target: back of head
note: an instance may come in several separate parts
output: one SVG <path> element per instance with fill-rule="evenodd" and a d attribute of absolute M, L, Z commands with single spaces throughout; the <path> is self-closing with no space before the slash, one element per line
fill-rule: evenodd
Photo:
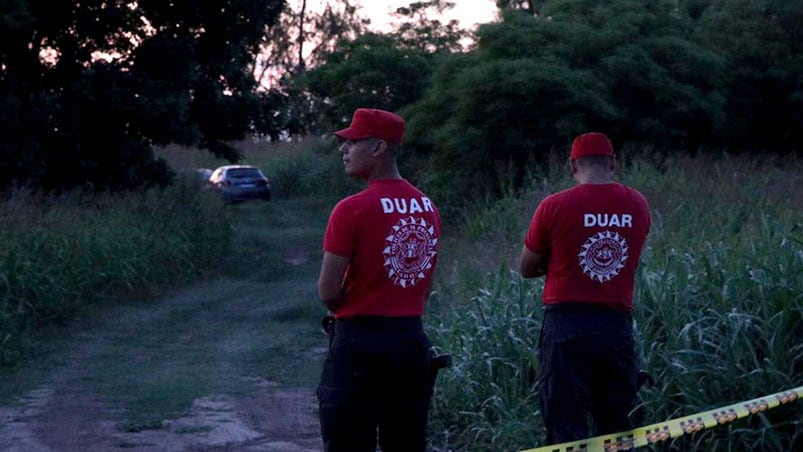
<path fill-rule="evenodd" d="M 572 145 L 570 158 L 572 163 L 572 170 L 575 178 L 578 183 L 608 183 L 612 182 L 612 178 L 614 166 L 614 154 L 612 144 L 605 134 L 595 132 L 591 132 L 580 135 L 576 138 Z"/>
<path fill-rule="evenodd" d="M 590 132 L 578 136 L 573 142 L 570 155 L 570 160 L 575 160 L 587 157 L 598 156 L 602 156 L 613 157 L 614 153 L 612 144 L 606 135 L 598 132 Z"/>
<path fill-rule="evenodd" d="M 574 160 L 577 167 L 582 169 L 589 168 L 603 168 L 607 169 L 612 163 L 613 157 L 604 155 L 593 155 L 591 156 L 581 157 Z"/>

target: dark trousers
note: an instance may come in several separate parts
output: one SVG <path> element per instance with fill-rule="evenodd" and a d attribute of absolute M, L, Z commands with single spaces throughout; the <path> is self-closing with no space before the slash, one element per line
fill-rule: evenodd
<path fill-rule="evenodd" d="M 632 318 L 630 314 L 590 305 L 557 306 L 546 309 L 539 347 L 540 355 L 540 390 L 542 414 L 547 431 L 547 443 L 552 444 L 578 440 L 593 436 L 631 429 L 632 425 L 628 415 L 636 405 L 638 368 L 632 331 Z M 593 424 L 593 430 L 589 430 L 589 417 Z"/>
<path fill-rule="evenodd" d="M 361 317 L 335 321 L 334 335 L 330 337 L 330 349 L 322 370 L 321 381 L 317 391 L 321 427 L 325 452 L 375 452 L 377 441 L 384 452 L 406 452 L 425 451 L 427 418 L 432 390 L 429 349 L 430 343 L 423 331 L 420 318 Z"/>

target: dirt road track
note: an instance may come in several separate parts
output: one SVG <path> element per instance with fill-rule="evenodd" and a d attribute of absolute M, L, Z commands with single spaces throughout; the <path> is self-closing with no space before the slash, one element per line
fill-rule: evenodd
<path fill-rule="evenodd" d="M 239 225 L 232 255 L 224 258 L 219 272 L 208 279 L 158 295 L 155 300 L 138 300 L 91 310 L 80 320 L 66 328 L 49 348 L 48 356 L 9 374 L 0 374 L 0 385 L 19 388 L 14 397 L 0 402 L 0 452 L 124 451 L 257 451 L 308 452 L 321 450 L 314 387 L 327 344 L 319 328 L 320 309 L 315 292 L 321 234 L 326 217 L 321 209 L 286 201 L 236 206 Z"/>

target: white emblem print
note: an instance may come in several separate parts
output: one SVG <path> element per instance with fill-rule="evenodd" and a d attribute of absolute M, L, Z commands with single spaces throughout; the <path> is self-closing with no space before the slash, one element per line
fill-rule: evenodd
<path fill-rule="evenodd" d="M 597 280 L 601 282 L 609 280 L 618 275 L 628 257 L 628 248 L 626 240 L 617 233 L 609 231 L 604 231 L 591 236 L 582 246 L 579 255 L 579 263 L 583 270 L 583 273 L 588 275 L 593 280 Z"/>
<path fill-rule="evenodd" d="M 401 220 L 393 226 L 391 232 L 386 238 L 386 246 L 383 251 L 384 259 L 384 264 L 389 276 L 396 284 L 404 288 L 415 285 L 419 281 L 425 278 L 425 272 L 432 268 L 432 260 L 436 256 L 438 239 L 435 235 L 435 229 L 422 218 L 409 217 Z"/>

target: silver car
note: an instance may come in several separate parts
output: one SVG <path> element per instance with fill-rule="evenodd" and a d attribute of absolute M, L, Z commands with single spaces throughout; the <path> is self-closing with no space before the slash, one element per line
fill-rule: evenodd
<path fill-rule="evenodd" d="M 209 178 L 209 183 L 220 195 L 224 202 L 229 203 L 236 203 L 251 199 L 271 200 L 271 187 L 268 179 L 260 169 L 254 166 L 248 165 L 225 165 L 214 170 Z"/>

